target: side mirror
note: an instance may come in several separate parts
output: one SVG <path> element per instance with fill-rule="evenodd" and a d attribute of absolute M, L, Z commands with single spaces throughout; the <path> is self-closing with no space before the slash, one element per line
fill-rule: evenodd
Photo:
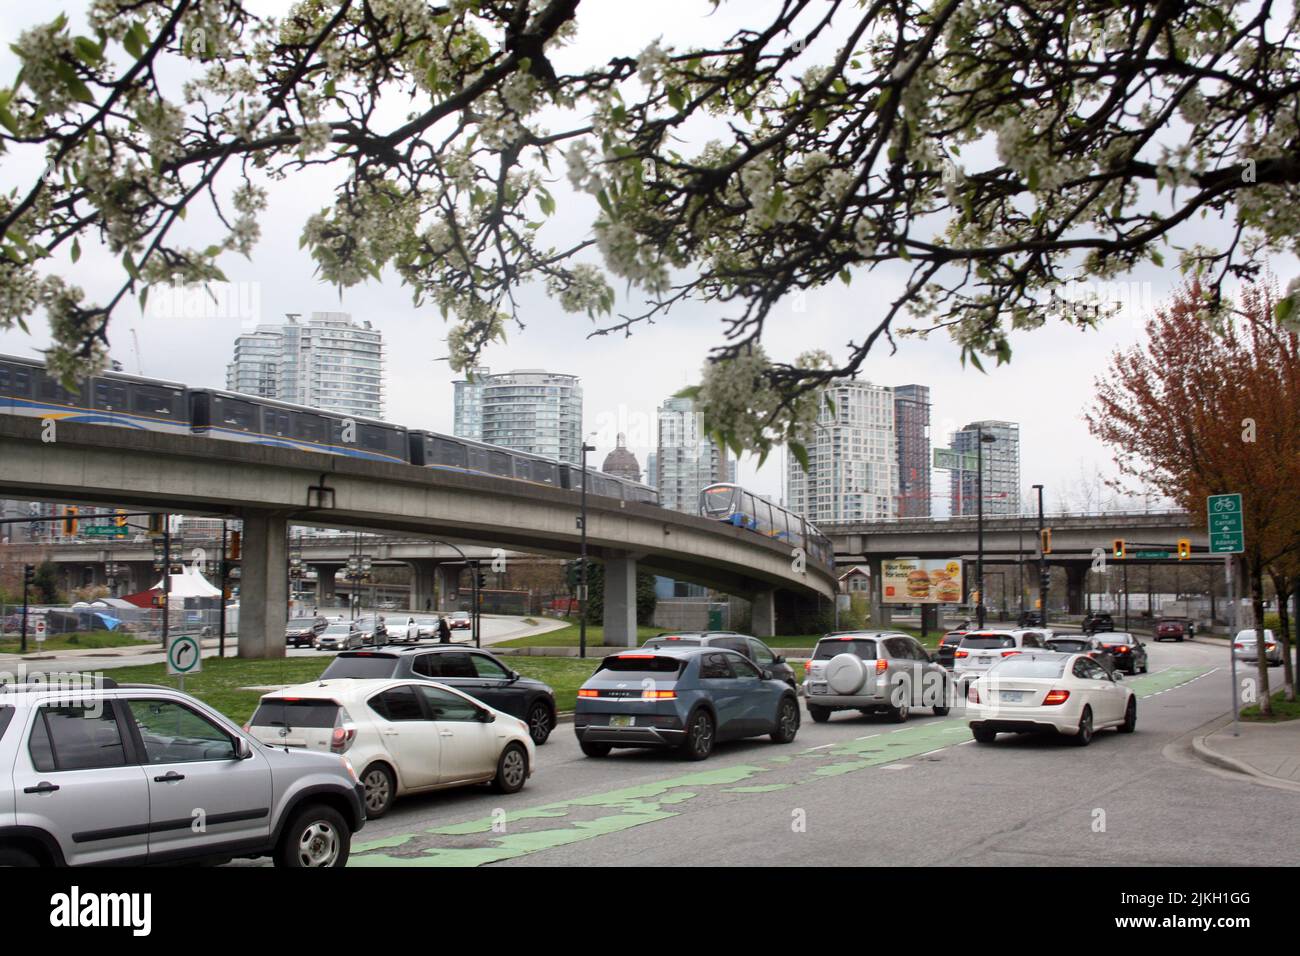
<path fill-rule="evenodd" d="M 773 672 L 769 669 L 764 668 L 761 672 L 761 675 L 764 680 L 773 680 Z"/>
<path fill-rule="evenodd" d="M 479 710 L 479 721 L 486 723 L 494 723 L 496 719 L 496 715 L 492 711 L 484 710 Z"/>
<path fill-rule="evenodd" d="M 1124 678 L 1122 672 L 1118 671 L 1114 671 L 1111 676 L 1114 681 L 1122 681 Z"/>
<path fill-rule="evenodd" d="M 778 655 L 773 658 L 773 664 L 782 664 L 786 663 L 786 659 L 782 656 Z"/>
<path fill-rule="evenodd" d="M 515 671 L 512 670 L 508 672 L 510 682 L 516 681 L 520 679 L 522 675 Z"/>
<path fill-rule="evenodd" d="M 253 754 L 252 748 L 248 741 L 242 737 L 235 737 L 235 759 L 239 760 L 243 760 L 251 758 Z"/>

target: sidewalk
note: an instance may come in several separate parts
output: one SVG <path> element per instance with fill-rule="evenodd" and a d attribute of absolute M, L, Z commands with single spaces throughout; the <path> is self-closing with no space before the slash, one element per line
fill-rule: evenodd
<path fill-rule="evenodd" d="M 1200 759 L 1221 768 L 1251 776 L 1268 785 L 1300 792 L 1300 720 L 1271 723 L 1243 722 L 1238 724 L 1239 736 L 1233 736 L 1231 719 L 1224 719 L 1216 730 L 1192 740 L 1193 749 Z"/>

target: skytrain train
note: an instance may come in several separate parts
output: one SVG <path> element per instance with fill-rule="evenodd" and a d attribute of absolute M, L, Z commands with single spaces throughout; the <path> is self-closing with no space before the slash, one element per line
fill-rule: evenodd
<path fill-rule="evenodd" d="M 829 539 L 810 522 L 796 514 L 732 483 L 714 483 L 701 491 L 699 511 L 702 516 L 721 521 L 787 542 L 794 548 L 803 548 L 806 554 L 828 564 L 832 563 L 833 547 Z"/>

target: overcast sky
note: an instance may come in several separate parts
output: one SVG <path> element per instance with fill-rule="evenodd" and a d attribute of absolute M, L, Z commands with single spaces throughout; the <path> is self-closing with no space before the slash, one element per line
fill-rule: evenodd
<path fill-rule="evenodd" d="M 1048 492 L 1047 508 L 1084 473 L 1114 473 L 1110 453 L 1090 436 L 1081 417 L 1111 351 L 1138 342 L 1146 309 L 1168 296 L 1172 272 L 1153 269 L 1130 276 L 1133 307 L 1094 332 L 1078 332 L 1058 325 L 1012 336 L 1013 362 L 983 373 L 959 365 L 959 351 L 944 334 L 925 341 L 901 338 L 896 355 L 883 346 L 867 363 L 862 378 L 882 385 L 925 383 L 932 392 L 932 445 L 946 445 L 949 432 L 977 418 L 1007 420 L 1021 424 L 1023 484 L 1043 483 Z M 446 327 L 435 308 L 414 309 L 409 294 L 389 271 L 383 281 L 339 292 L 316 281 L 310 257 L 297 247 L 304 217 L 330 202 L 333 176 L 312 172 L 271 186 L 271 207 L 262 219 L 263 237 L 251 261 L 228 255 L 221 263 L 231 281 L 242 282 L 259 311 L 246 322 L 279 321 L 285 312 L 344 311 L 383 330 L 387 353 L 386 418 L 414 427 L 451 431 L 453 375 L 444 362 Z M 592 324 L 584 317 L 567 315 L 537 290 L 524 291 L 526 330 L 511 329 L 509 345 L 491 348 L 484 361 L 495 371 L 537 367 L 582 377 L 586 428 L 597 431 L 598 463 L 621 429 L 644 468 L 656 405 L 686 384 L 696 383 L 708 348 L 720 344 L 726 306 L 687 305 L 631 336 L 588 339 Z M 728 3 L 713 17 L 705 0 L 636 4 L 615 0 L 582 4 L 579 37 L 564 63 L 599 63 L 618 53 L 634 55 L 661 34 L 666 44 L 704 42 L 730 32 L 770 3 Z M 204 386 L 221 386 L 241 319 L 156 319 L 127 302 L 111 326 L 112 354 L 128 371 Z M 770 356 L 786 359 L 818 346 L 843 359 L 849 339 L 861 339 L 901 287 L 901 273 L 857 271 L 849 288 L 838 282 L 776 312 L 763 339 Z M 18 66 L 7 46 L 24 27 L 65 7 L 77 26 L 79 4 L 38 3 L 18 10 L 10 3 L 0 27 L 0 76 L 8 86 Z M 114 260 L 89 248 L 70 275 L 94 300 L 120 278 Z M 781 455 L 774 455 L 760 471 L 749 457 L 740 462 L 739 481 L 775 498 L 781 491 Z M 592 208 L 570 191 L 562 169 L 555 169 L 565 231 L 582 232 L 593 218 Z M 32 356 L 49 342 L 44 323 L 36 321 L 30 336 L 16 329 L 0 333 L 0 352 Z M 0 168 L 0 188 L 27 188 L 39 165 L 35 158 L 14 155 Z M 937 509 L 946 510 L 947 481 L 936 481 Z M 1292 262 L 1275 262 L 1283 284 L 1296 270 Z M 285 8 L 285 3 L 259 3 L 253 8 Z"/>

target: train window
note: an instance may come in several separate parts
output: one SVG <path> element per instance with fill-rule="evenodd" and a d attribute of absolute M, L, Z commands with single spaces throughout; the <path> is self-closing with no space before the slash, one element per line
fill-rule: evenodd
<path fill-rule="evenodd" d="M 124 385 L 111 382 L 97 381 L 94 388 L 94 401 L 96 409 L 124 409 L 128 407 L 127 390 Z"/>
<path fill-rule="evenodd" d="M 431 438 L 433 448 L 432 463 L 463 468 L 467 467 L 468 461 L 465 445 L 442 438 Z"/>
<path fill-rule="evenodd" d="M 7 391 L 10 385 L 11 378 L 9 368 L 0 364 L 0 389 Z"/>
<path fill-rule="evenodd" d="M 250 402 L 224 397 L 217 399 L 213 424 L 241 431 L 256 431 L 257 407 Z"/>
<path fill-rule="evenodd" d="M 31 387 L 31 375 L 29 369 L 19 368 L 13 369 L 13 377 L 12 394 L 26 396 L 30 395 Z"/>
<path fill-rule="evenodd" d="M 170 390 L 134 384 L 131 386 L 132 400 L 132 411 L 152 417 L 169 418 L 178 417 L 180 401 L 180 396 Z"/>
<path fill-rule="evenodd" d="M 471 446 L 468 449 L 468 469 L 475 472 L 487 472 L 487 454 L 485 450 L 481 448 Z"/>
<path fill-rule="evenodd" d="M 45 400 L 64 405 L 79 402 L 80 398 L 80 392 L 66 389 L 56 380 L 47 375 L 40 378 L 38 396 Z"/>
<path fill-rule="evenodd" d="M 533 461 L 531 470 L 532 480 L 543 483 L 554 485 L 558 485 L 558 469 L 556 465 L 552 463 L 540 461 Z"/>
<path fill-rule="evenodd" d="M 503 452 L 489 451 L 487 454 L 487 471 L 494 475 L 505 476 L 509 477 L 512 473 L 510 457 Z"/>
<path fill-rule="evenodd" d="M 368 425 L 361 425 L 358 429 L 357 435 L 359 444 L 368 450 L 377 451 L 386 451 L 388 447 L 388 431 L 380 427 Z"/>
<path fill-rule="evenodd" d="M 702 493 L 702 509 L 707 516 L 723 518 L 730 515 L 733 509 L 733 497 L 734 489 L 729 486 L 720 486 L 707 489 Z"/>
<path fill-rule="evenodd" d="M 529 459 L 522 457 L 516 457 L 513 462 L 514 468 L 514 477 L 518 479 L 522 479 L 526 480 L 530 479 L 530 467 L 531 463 Z"/>
<path fill-rule="evenodd" d="M 288 413 L 270 408 L 263 408 L 263 433 L 269 435 L 288 436 L 290 432 L 290 419 Z"/>
<path fill-rule="evenodd" d="M 325 420 L 320 416 L 308 413 L 293 413 L 293 437 L 314 443 L 325 443 L 327 432 Z"/>

